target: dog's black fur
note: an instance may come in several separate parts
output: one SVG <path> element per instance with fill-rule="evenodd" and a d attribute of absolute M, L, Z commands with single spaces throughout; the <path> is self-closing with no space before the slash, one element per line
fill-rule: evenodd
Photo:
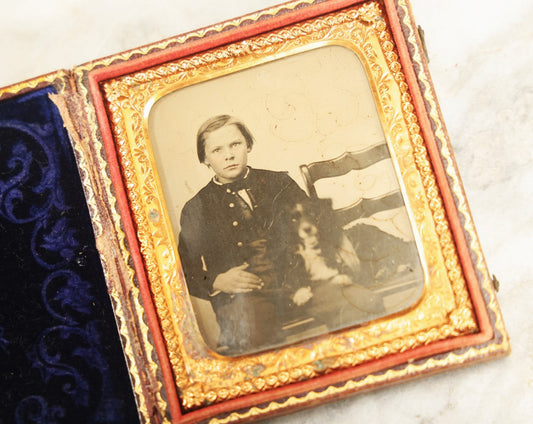
<path fill-rule="evenodd" d="M 294 273 L 299 266 L 303 265 L 305 251 L 312 249 L 323 259 L 324 265 L 335 270 L 341 274 L 354 272 L 347 263 L 339 259 L 339 250 L 343 244 L 344 233 L 341 227 L 336 223 L 332 208 L 330 199 L 323 199 L 313 200 L 309 199 L 297 203 L 279 212 L 271 229 L 272 239 L 276 241 L 274 248 L 278 251 L 279 264 L 284 265 L 284 273 Z M 310 275 L 301 275 L 302 282 L 308 282 L 314 278 Z"/>
<path fill-rule="evenodd" d="M 341 252 L 345 243 L 345 237 L 341 227 L 336 223 L 329 198 L 299 202 L 284 211 L 280 217 L 276 231 L 278 239 L 283 239 L 286 250 L 284 254 L 288 260 L 286 272 L 290 274 L 292 280 L 296 279 L 304 283 L 326 279 L 335 277 L 339 275 L 350 275 L 357 271 L 357 260 L 355 252 L 351 252 L 353 256 L 352 260 L 343 260 Z M 311 250 L 316 260 L 320 260 L 320 264 L 313 267 L 308 263 Z M 324 268 L 321 276 L 320 266 Z M 301 270 L 302 265 L 307 271 Z M 309 268 L 315 268 L 314 272 Z"/>
<path fill-rule="evenodd" d="M 322 321 L 332 330 L 361 321 L 371 313 L 382 310 L 382 300 L 358 283 L 361 276 L 360 263 L 356 253 L 341 227 L 335 220 L 330 199 L 299 201 L 279 214 L 273 233 L 275 238 L 283 241 L 277 247 L 281 249 L 278 256 L 284 286 L 288 301 L 288 310 L 298 314 L 307 313 Z"/>

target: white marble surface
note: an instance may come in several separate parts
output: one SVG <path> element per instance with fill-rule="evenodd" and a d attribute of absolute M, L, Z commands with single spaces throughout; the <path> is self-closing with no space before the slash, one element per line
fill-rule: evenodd
<path fill-rule="evenodd" d="M 485 0 L 412 0 L 416 21 L 424 28 L 431 61 L 430 68 L 475 221 L 491 272 L 497 276 L 502 285 L 498 296 L 514 350 L 510 357 L 377 391 L 272 420 L 271 423 L 501 423 L 527 423 L 533 421 L 533 319 L 530 311 L 533 295 L 531 242 L 533 238 L 533 212 L 530 206 L 533 195 L 533 78 L 531 74 L 533 67 L 533 4 L 528 0 L 489 1 Z M 0 7 L 2 22 L 0 26 L 0 87 L 61 68 L 69 68 L 93 59 L 168 37 L 273 5 L 275 0 L 249 0 L 245 3 L 236 0 L 156 1 L 54 0 L 42 1 L 2 0 Z"/>

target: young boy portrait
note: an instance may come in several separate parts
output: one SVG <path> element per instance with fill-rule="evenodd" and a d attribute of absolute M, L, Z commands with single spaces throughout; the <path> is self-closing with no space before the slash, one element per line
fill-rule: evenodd
<path fill-rule="evenodd" d="M 224 354 L 241 354 L 279 344 L 281 337 L 278 306 L 282 283 L 276 264 L 278 252 L 283 251 L 282 240 L 271 240 L 270 231 L 277 213 L 308 197 L 305 193 L 287 173 L 251 168 L 248 164 L 248 155 L 252 150 L 255 141 L 247 127 L 240 121 L 228 115 L 219 115 L 208 120 L 199 128 L 197 136 L 197 150 L 198 160 L 212 170 L 214 175 L 207 185 L 185 204 L 181 214 L 181 229 L 179 237 L 179 252 L 189 291 L 191 295 L 210 301 L 220 327 L 220 336 L 216 350 Z"/>

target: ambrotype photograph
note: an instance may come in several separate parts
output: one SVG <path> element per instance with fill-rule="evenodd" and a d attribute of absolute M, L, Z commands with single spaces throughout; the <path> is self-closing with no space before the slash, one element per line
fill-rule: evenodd
<path fill-rule="evenodd" d="M 425 271 L 397 173 L 398 168 L 390 154 L 373 90 L 362 63 L 353 51 L 341 46 L 322 46 L 182 88 L 164 95 L 152 106 L 148 119 L 149 135 L 184 276 L 202 338 L 211 350 L 225 356 L 241 356 L 283 346 L 335 331 L 362 325 L 413 308 L 424 292 Z"/>

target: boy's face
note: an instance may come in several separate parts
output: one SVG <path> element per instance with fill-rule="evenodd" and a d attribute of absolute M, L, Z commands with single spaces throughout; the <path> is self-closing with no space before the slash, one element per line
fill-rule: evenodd
<path fill-rule="evenodd" d="M 207 134 L 205 138 L 205 164 L 209 166 L 215 173 L 220 183 L 229 183 L 239 180 L 245 173 L 247 166 L 247 155 L 250 150 L 244 137 L 239 128 L 234 125 L 231 125 L 222 127 Z"/>

